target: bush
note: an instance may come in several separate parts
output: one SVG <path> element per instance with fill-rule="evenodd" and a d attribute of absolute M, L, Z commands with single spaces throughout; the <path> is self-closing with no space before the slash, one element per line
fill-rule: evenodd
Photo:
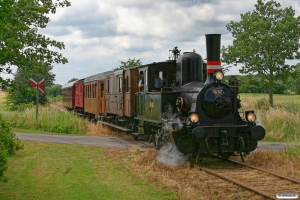
<path fill-rule="evenodd" d="M 266 111 L 269 110 L 269 103 L 267 99 L 263 98 L 262 98 L 258 100 L 257 100 L 256 104 L 256 108 L 262 110 L 262 111 Z"/>
<path fill-rule="evenodd" d="M 15 137 L 15 134 L 11 132 L 10 127 L 9 127 L 7 122 L 3 119 L 1 113 L 0 116 L 0 180 L 4 180 L 5 182 L 6 178 L 4 176 L 4 172 L 6 169 L 6 163 L 7 163 L 6 159 L 6 155 L 12 155 L 18 150 L 23 148 L 23 145 L 19 139 Z"/>

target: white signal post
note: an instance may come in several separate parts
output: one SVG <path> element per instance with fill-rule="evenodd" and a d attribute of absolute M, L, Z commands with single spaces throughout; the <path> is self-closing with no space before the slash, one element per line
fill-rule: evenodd
<path fill-rule="evenodd" d="M 31 78 L 30 77 L 29 82 L 33 84 L 33 88 L 36 88 L 37 89 L 36 98 L 36 119 L 37 121 L 38 114 L 38 110 L 39 96 L 39 92 L 40 90 L 43 94 L 45 90 L 42 85 L 45 83 L 45 80 L 43 79 L 38 83 Z"/>

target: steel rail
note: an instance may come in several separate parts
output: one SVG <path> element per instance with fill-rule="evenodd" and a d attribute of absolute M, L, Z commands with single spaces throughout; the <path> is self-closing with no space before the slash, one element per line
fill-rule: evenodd
<path fill-rule="evenodd" d="M 297 183 L 299 183 L 300 185 L 300 181 L 287 177 L 286 177 L 282 175 L 271 172 L 268 171 L 260 168 L 249 165 L 244 163 L 240 163 L 240 162 L 228 159 L 229 162 L 230 160 L 230 162 L 238 164 L 251 168 L 264 172 L 268 173 L 281 178 Z"/>
<path fill-rule="evenodd" d="M 212 170 L 207 169 L 203 167 L 200 167 L 200 169 L 204 171 L 219 177 L 235 184 L 243 187 L 256 193 L 268 198 L 276 200 L 277 198 L 263 192 L 252 187 L 248 186 L 245 184 L 232 179 L 226 177 L 222 175 L 212 171 Z"/>

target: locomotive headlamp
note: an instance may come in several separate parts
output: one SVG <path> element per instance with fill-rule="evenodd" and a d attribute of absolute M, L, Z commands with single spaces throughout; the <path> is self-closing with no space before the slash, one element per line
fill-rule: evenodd
<path fill-rule="evenodd" d="M 256 119 L 256 115 L 253 113 L 251 112 L 246 114 L 248 115 L 245 117 L 247 117 L 247 121 L 252 122 L 254 122 Z"/>
<path fill-rule="evenodd" d="M 223 80 L 224 76 L 225 75 L 221 72 L 223 71 L 216 71 L 214 75 L 215 79 L 219 80 L 219 81 Z"/>
<path fill-rule="evenodd" d="M 198 123 L 199 121 L 199 115 L 197 113 L 193 113 L 191 114 L 190 114 L 189 118 L 190 122 L 194 123 Z"/>

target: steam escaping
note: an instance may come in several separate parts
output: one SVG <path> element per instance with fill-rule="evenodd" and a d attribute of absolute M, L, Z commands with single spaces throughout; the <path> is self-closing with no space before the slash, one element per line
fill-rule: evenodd
<path fill-rule="evenodd" d="M 163 139 L 159 140 L 162 142 L 158 155 L 156 159 L 160 162 L 168 165 L 173 167 L 178 166 L 182 164 L 189 159 L 189 155 L 185 155 L 183 154 L 179 151 L 174 143 L 170 142 L 169 135 L 172 134 L 172 130 L 175 129 L 178 131 L 183 127 L 182 123 L 181 123 L 178 115 L 177 114 L 173 114 L 173 107 L 169 104 L 163 107 L 165 111 L 162 115 L 163 123 L 164 121 L 161 138 Z M 176 125 L 175 128 L 171 126 Z"/>
<path fill-rule="evenodd" d="M 173 167 L 178 166 L 182 164 L 189 159 L 189 155 L 184 155 L 180 152 L 179 151 L 175 145 L 170 142 L 168 142 L 160 149 L 158 155 L 156 159 L 160 162 L 168 165 Z"/>
<path fill-rule="evenodd" d="M 257 116 L 255 117 L 257 117 L 255 121 L 256 125 L 263 125 L 261 123 L 261 119 Z"/>

